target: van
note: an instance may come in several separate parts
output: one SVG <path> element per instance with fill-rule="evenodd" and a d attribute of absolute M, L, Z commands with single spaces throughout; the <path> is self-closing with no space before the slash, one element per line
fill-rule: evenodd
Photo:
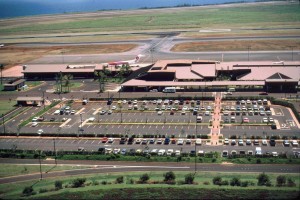
<path fill-rule="evenodd" d="M 235 88 L 230 88 L 229 87 L 228 92 L 235 92 L 236 91 Z"/>
<path fill-rule="evenodd" d="M 176 92 L 176 88 L 174 87 L 165 87 L 167 88 L 163 89 L 163 93 L 175 93 Z"/>

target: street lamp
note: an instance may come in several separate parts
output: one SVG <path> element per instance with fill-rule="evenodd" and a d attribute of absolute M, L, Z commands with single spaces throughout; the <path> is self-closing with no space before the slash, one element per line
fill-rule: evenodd
<path fill-rule="evenodd" d="M 196 162 L 197 157 L 196 144 L 197 130 L 197 115 L 195 115 L 196 117 L 195 125 L 196 125 L 195 139 L 195 175 L 197 171 L 197 165 L 196 167 L 197 164 L 197 160 Z"/>
<path fill-rule="evenodd" d="M 83 135 L 83 131 L 84 131 L 82 127 L 82 113 L 80 113 L 81 124 L 80 127 L 81 134 Z"/>
<path fill-rule="evenodd" d="M 56 143 L 55 138 L 53 138 L 54 146 L 54 151 L 55 161 L 55 165 L 57 165 L 57 159 L 56 161 L 57 156 L 56 149 L 56 145 L 55 141 Z"/>

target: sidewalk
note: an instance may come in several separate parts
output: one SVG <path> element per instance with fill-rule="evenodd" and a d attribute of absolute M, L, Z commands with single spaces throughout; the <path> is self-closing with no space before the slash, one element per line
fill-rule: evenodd
<path fill-rule="evenodd" d="M 220 128 L 221 122 L 220 124 L 221 118 L 220 114 L 221 108 L 221 95 L 220 93 L 216 93 L 215 98 L 215 102 L 214 113 L 212 117 L 212 126 L 211 133 L 208 135 L 211 136 L 211 141 L 210 145 L 220 145 L 219 142 L 219 136 L 221 136 L 220 132 Z"/>

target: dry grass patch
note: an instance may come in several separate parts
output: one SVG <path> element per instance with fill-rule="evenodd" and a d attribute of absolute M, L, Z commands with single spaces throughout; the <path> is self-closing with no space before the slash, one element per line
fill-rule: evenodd
<path fill-rule="evenodd" d="M 65 46 L 39 47 L 26 47 L 8 46 L 0 49 L 0 60 L 8 67 L 17 65 L 22 64 L 41 57 L 50 54 L 54 55 L 58 55 L 63 53 L 64 55 L 71 54 L 96 54 L 115 53 L 119 53 L 128 51 L 136 47 L 136 44 L 112 44 L 108 45 L 87 45 Z"/>
<path fill-rule="evenodd" d="M 246 40 L 234 40 L 232 41 L 220 41 L 198 42 L 193 42 L 176 44 L 171 50 L 171 51 L 180 52 L 188 52 L 211 51 L 244 51 L 248 50 L 248 46 L 250 46 L 251 50 L 255 51 L 268 50 L 291 50 L 292 45 L 294 50 L 299 49 L 300 49 L 300 40 Z"/>

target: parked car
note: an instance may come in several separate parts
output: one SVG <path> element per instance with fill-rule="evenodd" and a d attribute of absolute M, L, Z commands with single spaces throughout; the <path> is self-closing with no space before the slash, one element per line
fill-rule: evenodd
<path fill-rule="evenodd" d="M 228 138 L 225 138 L 224 140 L 224 144 L 227 145 L 229 144 L 229 142 Z"/>
<path fill-rule="evenodd" d="M 236 140 L 234 139 L 231 140 L 231 145 L 236 145 Z"/>
<path fill-rule="evenodd" d="M 292 140 L 292 146 L 299 146 L 298 142 L 296 141 L 298 140 Z"/>
<path fill-rule="evenodd" d="M 291 145 L 290 144 L 288 140 L 284 140 L 283 143 L 283 145 L 287 147 Z"/>
<path fill-rule="evenodd" d="M 184 141 L 183 139 L 178 139 L 177 144 L 179 145 L 183 145 Z"/>
<path fill-rule="evenodd" d="M 246 145 L 251 145 L 251 140 L 249 139 L 246 140 Z"/>
<path fill-rule="evenodd" d="M 266 147 L 267 143 L 267 140 L 263 139 L 262 141 L 262 145 L 265 145 Z"/>
<path fill-rule="evenodd" d="M 270 146 L 275 146 L 276 144 L 276 143 L 275 139 L 270 139 L 269 144 L 270 142 Z"/>

